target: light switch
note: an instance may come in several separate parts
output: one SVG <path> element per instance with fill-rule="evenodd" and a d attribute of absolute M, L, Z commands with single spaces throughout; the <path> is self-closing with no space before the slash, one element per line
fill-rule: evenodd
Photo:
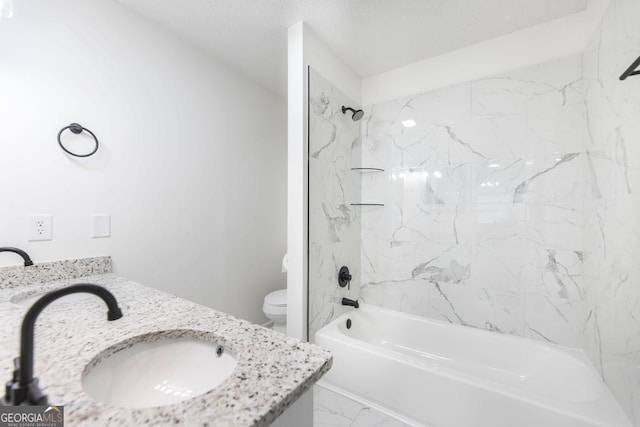
<path fill-rule="evenodd" d="M 93 216 L 92 238 L 99 238 L 110 237 L 111 233 L 110 218 L 110 214 L 98 214 Z"/>

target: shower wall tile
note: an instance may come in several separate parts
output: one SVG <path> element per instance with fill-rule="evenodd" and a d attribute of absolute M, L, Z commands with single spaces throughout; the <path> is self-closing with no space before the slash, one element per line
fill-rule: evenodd
<path fill-rule="evenodd" d="M 428 298 L 429 284 L 426 280 L 418 279 L 407 279 L 395 281 L 378 283 L 370 283 L 363 285 L 361 292 L 362 298 L 369 304 L 384 307 L 392 307 L 403 312 L 424 317 L 428 316 L 429 309 Z"/>
<path fill-rule="evenodd" d="M 528 158 L 543 157 L 557 154 L 581 152 L 585 150 L 585 144 L 587 139 L 586 120 L 586 108 L 584 103 L 564 105 L 557 108 L 545 109 L 527 114 L 525 149 L 525 153 Z"/>
<path fill-rule="evenodd" d="M 520 159 L 524 157 L 527 132 L 527 117 L 524 113 L 510 116 L 500 116 L 463 122 L 452 125 L 452 132 L 460 141 L 450 147 L 450 158 L 458 162 L 468 162 L 484 160 L 488 162 L 495 159 Z"/>
<path fill-rule="evenodd" d="M 363 197 L 385 203 L 383 208 L 361 212 L 362 232 L 361 239 L 362 297 L 366 302 L 455 323 L 567 345 L 579 345 L 585 314 L 582 269 L 582 237 L 584 196 L 588 193 L 586 111 L 582 89 L 582 59 L 579 55 L 365 108 L 367 115 L 363 121 L 362 165 L 386 168 L 383 174 L 362 184 Z M 416 127 L 403 127 L 402 120 L 414 120 Z"/>
<path fill-rule="evenodd" d="M 531 249 L 531 269 L 534 273 L 530 283 L 526 283 L 524 290 L 526 301 L 525 321 L 530 337 L 579 348 L 583 340 L 583 331 L 585 320 L 585 292 L 583 282 L 583 260 L 581 252 L 552 249 L 543 246 L 539 246 Z"/>
<path fill-rule="evenodd" d="M 526 237 L 531 244 L 548 249 L 573 251 L 583 257 L 584 248 L 584 234 L 586 223 L 586 217 L 583 203 L 570 204 L 564 203 L 550 203 L 546 204 L 528 205 L 526 209 Z"/>
<path fill-rule="evenodd" d="M 428 316 L 435 319 L 467 326 L 486 329 L 492 331 L 517 335 L 524 335 L 525 331 L 524 322 L 524 298 L 517 287 L 510 286 L 499 291 L 496 289 L 474 282 L 463 285 L 452 283 L 433 283 L 429 290 L 429 312 Z"/>
<path fill-rule="evenodd" d="M 640 264 L 640 199 L 638 192 L 640 185 L 640 77 L 632 76 L 624 81 L 619 81 L 619 76 L 640 54 L 640 31 L 638 25 L 640 3 L 632 0 L 614 0 L 584 54 L 585 101 L 587 122 L 587 174 L 589 185 L 585 209 L 585 264 L 584 273 L 588 319 L 583 346 L 634 425 L 640 425 L 640 324 L 637 317 L 640 312 Z"/>
<path fill-rule="evenodd" d="M 471 110 L 473 118 L 494 117 L 507 116 L 554 108 L 583 102 L 582 85 L 582 57 L 577 55 L 504 74 L 476 80 L 472 82 Z"/>
<path fill-rule="evenodd" d="M 360 202 L 360 177 L 350 169 L 359 166 L 361 156 L 359 125 L 341 112 L 341 105 L 357 106 L 317 73 L 311 70 L 309 80 L 309 183 L 311 190 L 309 194 L 309 323 L 309 339 L 313 341 L 315 332 L 346 310 L 339 303 L 342 297 L 357 297 L 358 287 L 340 288 L 337 281 L 338 272 L 341 266 L 348 265 L 354 277 L 359 277 L 360 263 L 359 249 L 360 231 L 360 212 L 350 204 Z"/>
<path fill-rule="evenodd" d="M 510 158 L 506 159 L 495 159 L 484 162 L 478 162 L 471 164 L 472 172 L 472 181 L 471 181 L 473 197 L 473 202 L 477 204 L 509 204 L 522 203 L 522 199 L 527 190 L 528 179 L 531 177 L 530 165 L 533 162 L 520 158 Z"/>
<path fill-rule="evenodd" d="M 586 157 L 584 153 L 563 153 L 549 157 L 528 159 L 525 163 L 524 174 L 525 178 L 519 183 L 514 192 L 514 202 L 525 202 L 529 205 L 534 204 L 562 203 L 572 205 L 582 205 L 588 188 L 586 177 Z"/>

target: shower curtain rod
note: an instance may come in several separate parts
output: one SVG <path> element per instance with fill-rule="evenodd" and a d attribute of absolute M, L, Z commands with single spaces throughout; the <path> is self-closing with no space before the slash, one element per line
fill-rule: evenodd
<path fill-rule="evenodd" d="M 640 64 L 640 57 L 638 57 L 624 73 L 620 76 L 620 80 L 625 80 L 627 77 L 640 74 L 640 70 L 636 70 Z"/>

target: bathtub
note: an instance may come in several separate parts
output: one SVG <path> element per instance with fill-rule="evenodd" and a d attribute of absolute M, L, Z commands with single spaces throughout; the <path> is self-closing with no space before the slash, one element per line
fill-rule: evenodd
<path fill-rule="evenodd" d="M 323 378 L 321 385 L 382 410 L 410 424 L 419 426 L 450 427 L 631 427 L 630 423 L 582 351 L 547 344 L 533 340 L 500 334 L 423 318 L 367 305 L 361 303 L 361 307 L 339 317 L 316 333 L 315 343 L 332 351 L 334 358 L 333 367 Z M 352 327 L 346 327 L 348 318 Z"/>

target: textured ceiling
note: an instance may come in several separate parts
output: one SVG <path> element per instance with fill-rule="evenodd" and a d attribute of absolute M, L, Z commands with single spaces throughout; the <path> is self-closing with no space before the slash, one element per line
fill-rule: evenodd
<path fill-rule="evenodd" d="M 366 77 L 433 56 L 576 12 L 585 8 L 587 0 L 181 0 L 117 0 L 121 3 L 157 22 L 187 40 L 200 46 L 217 58 L 276 93 L 286 95 L 287 45 L 287 27 L 302 19 L 359 77 Z"/>

